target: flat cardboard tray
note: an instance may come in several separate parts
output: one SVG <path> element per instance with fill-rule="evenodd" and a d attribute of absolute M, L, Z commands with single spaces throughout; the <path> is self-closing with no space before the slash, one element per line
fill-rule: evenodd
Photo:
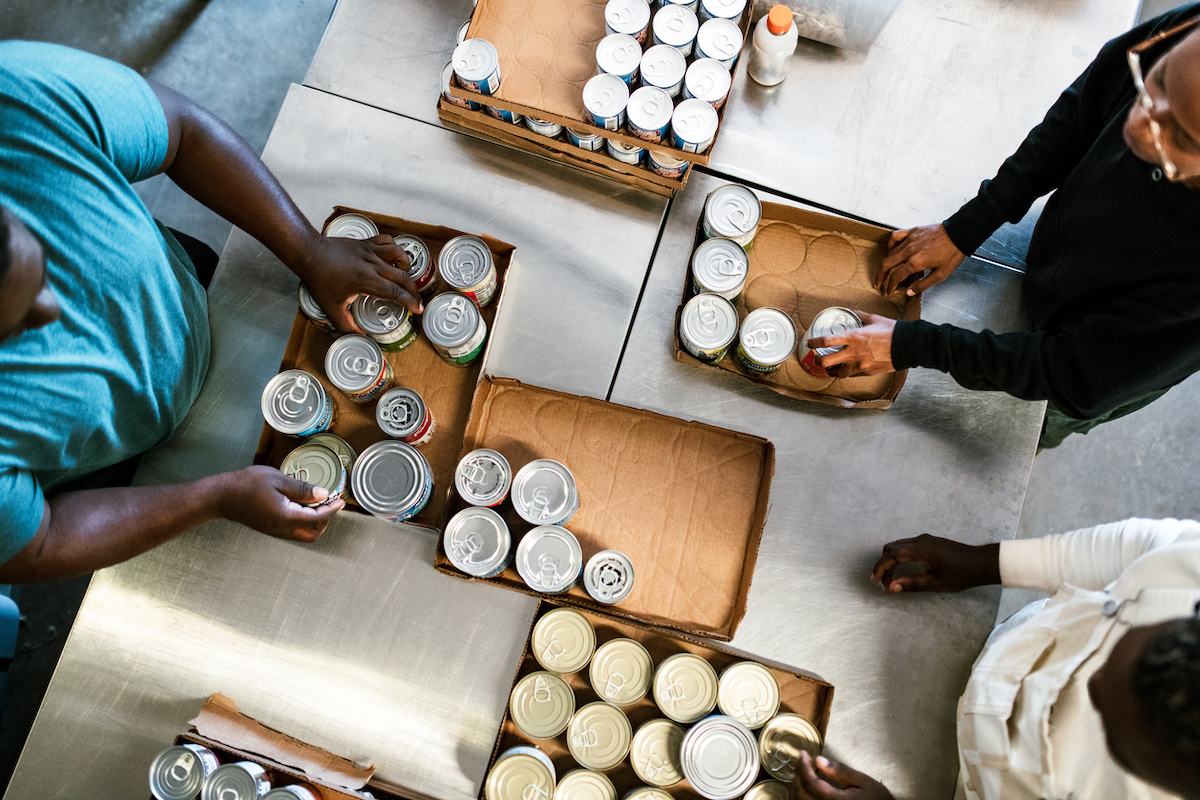
<path fill-rule="evenodd" d="M 412 388 L 419 392 L 432 412 L 437 428 L 431 440 L 420 448 L 433 470 L 435 488 L 426 507 L 408 522 L 436 529 L 441 522 L 470 411 L 471 398 L 488 355 L 467 368 L 453 367 L 444 362 L 421 332 L 415 342 L 400 353 L 384 353 L 395 373 L 395 385 Z M 335 404 L 337 416 L 333 432 L 347 440 L 360 454 L 369 444 L 389 438 L 376 424 L 374 403 L 364 406 L 353 403 L 329 383 L 324 373 L 324 356 L 334 338 L 319 329 L 298 310 L 279 370 L 298 368 L 317 376 Z M 435 263 L 444 243 L 463 233 L 449 228 L 414 222 L 371 212 L 337 206 L 329 219 L 344 213 L 360 213 L 373 220 L 382 234 L 413 234 L 426 242 Z M 491 250 L 498 274 L 497 298 L 481 311 L 489 330 L 489 345 L 495 319 L 501 304 L 507 272 L 513 259 L 515 247 L 485 235 L 479 235 Z M 279 433 L 265 423 L 253 462 L 278 467 L 288 453 L 301 443 L 299 439 Z M 349 510 L 366 513 L 352 498 L 346 503 Z M 446 290 L 439 275 L 434 293 Z"/>
<path fill-rule="evenodd" d="M 525 385 L 516 380 L 485 375 L 479 383 L 462 444 L 464 453 L 484 446 L 504 454 L 514 473 L 534 458 L 552 458 L 565 464 L 575 476 L 580 498 L 580 510 L 565 526 L 580 539 L 584 560 L 602 549 L 616 549 L 631 557 L 636 576 L 631 596 L 612 607 L 594 602 L 580 584 L 559 597 L 560 602 L 722 641 L 731 640 L 743 615 L 769 505 L 769 488 L 774 469 L 774 446 L 766 439 L 607 402 Z M 512 566 L 486 582 L 534 595 Z M 531 526 L 518 517 L 507 500 L 500 508 L 516 543 Z M 440 539 L 434 564 L 445 573 L 472 580 L 452 566 Z M 447 519 L 464 506 L 456 494 L 446 508 Z"/>
<path fill-rule="evenodd" d="M 816 314 L 828 307 L 839 306 L 905 320 L 920 319 L 921 297 L 907 297 L 901 289 L 886 298 L 873 288 L 872 279 L 879 269 L 892 231 L 882 227 L 776 203 L 762 202 L 762 217 L 749 252 L 749 269 L 745 289 L 735 305 L 741 320 L 756 307 L 776 307 L 788 314 L 796 325 L 798 337 L 803 337 Z M 683 349 L 677 334 L 683 306 L 690 297 L 690 266 L 675 320 L 674 351 L 676 361 L 708 369 L 733 373 L 782 395 L 846 408 L 889 409 L 905 383 L 907 370 L 874 376 L 842 379 L 814 377 L 800 367 L 798 351 L 773 375 L 750 374 L 737 363 L 736 342 L 725 357 L 714 366 L 698 360 Z M 693 249 L 704 239 L 699 222 Z"/>
<path fill-rule="evenodd" d="M 598 646 L 608 640 L 623 637 L 632 638 L 645 646 L 656 666 L 671 655 L 685 651 L 706 658 L 719 674 L 728 666 L 744 660 L 758 661 L 770 670 L 779 684 L 781 697 L 779 713 L 796 713 L 813 722 L 824 740 L 832 706 L 834 687 L 827 682 L 798 673 L 792 669 L 706 643 L 675 633 L 650 629 L 637 623 L 614 619 L 605 615 L 582 611 L 595 628 Z M 489 766 L 489 772 L 499 754 L 514 746 L 535 745 L 551 758 L 559 778 L 579 766 L 569 752 L 565 733 L 551 740 L 532 740 L 525 737 L 513 723 L 506 709 Z M 618 766 L 604 773 L 613 781 L 618 797 L 645 784 L 637 777 L 627 756 Z M 634 732 L 647 721 L 665 716 L 653 703 L 652 693 L 631 706 L 621 708 L 630 719 Z M 577 709 L 600 698 L 592 689 L 585 669 L 579 673 L 562 676 L 575 692 Z M 528 644 L 513 681 L 513 686 L 526 675 L 542 669 L 531 653 Z M 665 790 L 677 800 L 704 800 L 685 780 Z M 553 603 L 542 601 L 534 621 L 556 607 Z M 761 770 L 758 781 L 771 777 Z M 482 786 L 478 797 L 484 800 Z"/>

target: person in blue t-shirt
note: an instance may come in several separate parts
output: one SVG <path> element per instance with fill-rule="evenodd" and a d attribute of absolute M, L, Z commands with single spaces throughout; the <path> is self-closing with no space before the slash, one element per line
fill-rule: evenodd
<path fill-rule="evenodd" d="M 402 251 L 387 236 L 364 242 L 320 237 L 251 149 L 228 126 L 184 96 L 111 61 L 53 44 L 0 41 L 0 583 L 40 580 L 87 573 L 137 555 L 209 519 L 225 517 L 277 537 L 312 542 L 343 503 L 339 500 L 311 509 L 325 492 L 265 467 L 253 467 L 181 485 L 64 490 L 84 476 L 122 462 L 165 440 L 184 418 L 203 382 L 210 354 L 206 296 L 191 259 L 174 234 L 152 218 L 130 184 L 163 172 L 199 201 L 256 237 L 307 284 L 316 300 L 341 330 L 357 330 L 345 307 L 360 292 L 394 299 L 418 314 L 422 309 Z"/>

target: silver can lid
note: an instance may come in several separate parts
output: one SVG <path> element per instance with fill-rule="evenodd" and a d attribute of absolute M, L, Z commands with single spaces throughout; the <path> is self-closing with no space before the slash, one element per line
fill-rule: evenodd
<path fill-rule="evenodd" d="M 489 508 L 471 507 L 456 513 L 446 525 L 443 536 L 443 542 L 448 558 L 453 566 L 466 574 L 478 577 L 492 576 L 508 562 L 511 541 L 508 526 L 499 514 Z"/>
<path fill-rule="evenodd" d="M 328 378 L 338 389 L 348 392 L 361 391 L 377 382 L 385 361 L 383 353 L 378 344 L 365 336 L 354 334 L 348 334 L 340 337 L 329 346 L 324 361 L 325 371 Z"/>
<path fill-rule="evenodd" d="M 702 10 L 712 17 L 717 17 L 729 19 L 740 18 L 747 4 L 746 0 L 700 0 Z"/>
<path fill-rule="evenodd" d="M 731 238 L 737 238 L 755 230 L 761 218 L 761 203 L 755 193 L 747 187 L 736 184 L 729 184 L 713 191 L 705 200 L 704 215 L 713 231 L 719 235 Z"/>
<path fill-rule="evenodd" d="M 355 213 L 345 213 L 331 220 L 325 229 L 324 236 L 332 238 L 345 238 L 363 240 L 371 239 L 379 234 L 378 228 L 373 221 L 363 215 Z"/>
<path fill-rule="evenodd" d="M 669 45 L 661 44 L 647 48 L 641 59 L 642 81 L 645 88 L 657 87 L 663 89 L 674 87 L 684 79 L 686 71 L 686 60 L 682 53 Z M 666 119 L 671 119 L 667 114 Z"/>
<path fill-rule="evenodd" d="M 539 671 L 528 674 L 517 682 L 510 695 L 509 709 L 510 717 L 519 730 L 529 738 L 537 740 L 553 739 L 566 729 L 575 710 L 575 694 L 563 678 L 553 672 Z"/>
<path fill-rule="evenodd" d="M 304 442 L 310 444 L 319 444 L 329 448 L 336 453 L 346 469 L 348 475 L 358 457 L 357 451 L 344 439 L 336 434 L 326 431 L 309 436 Z"/>
<path fill-rule="evenodd" d="M 811 339 L 830 336 L 839 336 L 849 331 L 863 327 L 863 322 L 853 311 L 840 307 L 830 307 L 818 313 L 812 322 L 806 335 L 806 339 Z M 841 347 L 818 348 L 818 355 L 824 355 L 841 349 Z"/>
<path fill-rule="evenodd" d="M 769 669 L 757 662 L 743 661 L 727 667 L 720 676 L 718 688 L 718 706 L 723 714 L 737 719 L 751 729 L 759 728 L 778 712 L 780 697 L 779 684 Z"/>
<path fill-rule="evenodd" d="M 527 522 L 536 525 L 552 520 L 564 525 L 578 506 L 578 495 L 574 476 L 566 466 L 552 459 L 538 459 L 528 463 L 518 470 L 513 480 L 512 491 L 512 503 L 519 516 Z"/>
<path fill-rule="evenodd" d="M 397 387 L 386 392 L 380 397 L 376 406 L 376 419 L 379 426 L 385 433 L 395 438 L 403 438 L 416 432 L 425 421 L 427 409 L 424 401 L 418 392 L 409 388 Z"/>
<path fill-rule="evenodd" d="M 511 468 L 504 456 L 495 450 L 484 448 L 480 448 L 467 453 L 458 463 L 455 475 L 455 486 L 460 496 L 470 504 L 482 506 L 491 506 L 501 501 L 511 488 L 512 478 Z"/>
<path fill-rule="evenodd" d="M 588 561 L 585 567 L 583 576 L 585 589 L 592 598 L 598 602 L 608 604 L 620 603 L 628 597 L 634 587 L 635 569 L 629 557 L 620 551 L 610 549 L 597 552 Z"/>
<path fill-rule="evenodd" d="M 166 748 L 155 757 L 149 768 L 149 786 L 155 800 L 195 800 L 199 797 L 204 780 L 220 765 L 214 753 L 202 746 L 195 744 L 186 744 Z"/>
<path fill-rule="evenodd" d="M 515 559 L 518 573 L 524 582 L 534 591 L 555 594 L 564 592 L 577 582 L 583 565 L 582 550 L 576 537 L 568 530 L 560 526 L 539 526 L 526 533 L 517 548 Z"/>
<path fill-rule="evenodd" d="M 776 308 L 764 307 L 750 312 L 742 322 L 740 334 L 740 344 L 745 353 L 756 361 L 766 364 L 780 364 L 790 356 L 796 347 L 797 336 L 794 324 L 788 315 Z"/>
<path fill-rule="evenodd" d="M 410 262 L 409 273 L 414 279 L 423 275 L 430 269 L 430 253 L 428 247 L 424 241 L 414 235 L 402 234 L 393 237 L 394 243 L 404 251 Z"/>
<path fill-rule="evenodd" d="M 689 65 L 685 74 L 685 86 L 689 96 L 711 103 L 718 103 L 729 95 L 732 79 L 729 69 L 714 58 L 699 58 Z"/>
<path fill-rule="evenodd" d="M 454 75 L 453 62 L 447 62 L 442 69 L 441 78 L 442 94 L 448 94 L 451 87 L 451 79 Z"/>
<path fill-rule="evenodd" d="M 688 143 L 701 144 L 710 140 L 715 136 L 719 122 L 717 113 L 711 104 L 704 100 L 692 98 L 684 100 L 675 107 L 672 117 L 672 129 L 677 137 Z"/>
<path fill-rule="evenodd" d="M 201 796 L 202 800 L 256 800 L 270 788 L 265 778 L 265 770 L 257 764 L 247 761 L 224 764 L 217 768 L 204 783 Z"/>
<path fill-rule="evenodd" d="M 772 718 L 761 728 L 758 744 L 758 752 L 763 768 L 775 779 L 790 783 L 799 762 L 799 751 L 807 751 L 814 759 L 822 752 L 822 737 L 814 724 L 802 716 L 792 713 L 782 713 Z"/>
<path fill-rule="evenodd" d="M 328 400 L 324 389 L 316 378 L 305 371 L 293 369 L 282 372 L 270 380 L 264 389 L 261 400 L 261 410 L 267 422 L 278 431 L 285 434 L 298 434 L 311 428 L 325 413 Z"/>
<path fill-rule="evenodd" d="M 630 96 L 627 112 L 627 118 L 632 126 L 646 130 L 656 130 L 669 124 L 674 107 L 671 97 L 662 89 L 651 86 L 645 86 L 634 91 Z"/>
<path fill-rule="evenodd" d="M 571 134 L 582 143 L 592 143 L 605 138 L 601 135 L 590 131 L 573 129 L 567 128 L 568 132 Z"/>
<path fill-rule="evenodd" d="M 298 291 L 298 297 L 299 307 L 306 316 L 321 321 L 328 321 L 328 317 L 323 310 L 312 297 L 310 292 L 304 283 L 300 283 Z"/>
<path fill-rule="evenodd" d="M 618 140 L 610 139 L 606 143 L 607 147 L 616 152 L 630 155 L 642 153 L 646 148 L 636 145 L 627 144 Z"/>
<path fill-rule="evenodd" d="M 471 19 L 469 19 L 461 25 L 457 32 L 456 41 L 459 44 L 466 40 L 468 31 L 471 23 Z"/>
<path fill-rule="evenodd" d="M 478 307 L 466 296 L 457 292 L 446 292 L 436 296 L 428 302 L 422 315 L 422 329 L 426 336 L 433 344 L 445 348 L 455 347 L 464 344 L 475 334 L 481 321 L 481 317 Z"/>
<path fill-rule="evenodd" d="M 686 166 L 689 162 L 685 159 L 676 158 L 668 154 L 653 150 L 648 150 L 648 158 L 663 169 L 675 169 Z"/>
<path fill-rule="evenodd" d="M 683 5 L 664 5 L 655 13 L 653 21 L 653 30 L 655 39 L 665 45 L 673 47 L 685 47 L 696 38 L 699 26 L 699 22 L 695 12 Z"/>
<path fill-rule="evenodd" d="M 702 350 L 716 350 L 729 344 L 735 339 L 738 331 L 738 316 L 736 310 L 730 301 L 718 295 L 704 293 L 695 296 L 685 304 L 680 321 L 681 329 L 686 339 Z"/>
<path fill-rule="evenodd" d="M 466 39 L 455 47 L 451 62 L 457 75 L 463 80 L 472 82 L 485 80 L 499 67 L 498 54 L 495 47 L 489 41 L 479 38 Z"/>
<path fill-rule="evenodd" d="M 366 448 L 359 457 L 351 477 L 352 491 L 356 500 L 371 513 L 381 516 L 392 516 L 412 508 L 425 491 L 431 478 L 430 468 L 425 458 L 411 445 L 395 440 L 385 440 L 373 444 Z"/>
<path fill-rule="evenodd" d="M 615 787 L 607 776 L 600 772 L 586 769 L 576 769 L 563 776 L 556 787 L 553 800 L 617 800 Z"/>
<path fill-rule="evenodd" d="M 598 43 L 596 51 L 596 60 L 599 69 L 604 73 L 616 76 L 629 75 L 637 69 L 641 60 L 642 52 L 641 45 L 632 36 L 621 33 L 614 33 L 606 36 Z"/>
<path fill-rule="evenodd" d="M 438 264 L 439 273 L 449 286 L 460 291 L 470 290 L 483 281 L 488 275 L 493 266 L 492 254 L 486 243 L 480 238 L 469 235 L 461 235 L 450 240 L 443 247 L 439 255 Z"/>
<path fill-rule="evenodd" d="M 401 327 L 408 318 L 410 313 L 407 308 L 399 304 L 381 298 L 368 295 L 360 295 L 352 302 L 351 311 L 354 320 L 367 334 L 380 335 L 389 334 Z"/>
<path fill-rule="evenodd" d="M 667 719 L 659 718 L 644 723 L 635 733 L 630 750 L 631 765 L 639 778 L 651 786 L 660 787 L 671 787 L 683 779 L 680 757 L 685 731 L 681 726 Z"/>
<path fill-rule="evenodd" d="M 681 750 L 681 760 L 685 777 L 698 793 L 709 800 L 731 800 L 744 794 L 754 783 L 759 771 L 757 743 L 753 733 L 737 720 L 721 715 L 714 715 L 699 722 L 691 728 L 685 736 Z"/>
<path fill-rule="evenodd" d="M 589 79 L 584 85 L 583 94 L 583 102 L 586 110 L 592 114 L 602 117 L 616 117 L 626 108 L 630 95 L 628 85 L 619 77 L 609 74 L 598 74 Z"/>
<path fill-rule="evenodd" d="M 324 445 L 305 443 L 292 450 L 284 459 L 279 469 L 283 473 L 309 484 L 326 489 L 331 497 L 341 494 L 346 485 L 346 472 L 345 465 L 334 451 Z"/>
<path fill-rule="evenodd" d="M 645 0 L 609 0 L 605 6 L 604 19 L 607 28 L 617 33 L 632 34 L 641 33 L 649 23 L 651 18 L 649 3 Z"/>
<path fill-rule="evenodd" d="M 749 260 L 745 250 L 737 243 L 727 238 L 719 237 L 706 240 L 697 247 L 691 259 L 692 274 L 703 291 L 721 294 L 736 290 L 744 284 L 748 273 Z"/>
<path fill-rule="evenodd" d="M 744 42 L 741 30 L 735 22 L 725 18 L 713 18 L 700 25 L 697 34 L 697 45 L 706 57 L 713 57 L 723 61 L 734 59 L 741 50 Z"/>

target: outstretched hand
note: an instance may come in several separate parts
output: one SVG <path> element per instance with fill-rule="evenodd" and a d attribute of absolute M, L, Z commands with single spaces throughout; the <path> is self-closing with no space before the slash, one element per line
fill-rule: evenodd
<path fill-rule="evenodd" d="M 928 534 L 923 534 L 918 537 L 894 541 L 886 545 L 871 574 L 871 581 L 880 583 L 886 593 L 934 591 L 932 592 L 956 592 L 980 586 L 1000 583 L 999 544 L 972 546 Z M 901 563 L 918 563 L 924 567 L 924 574 L 894 577 L 894 569 Z"/>
<path fill-rule="evenodd" d="M 864 326 L 835 336 L 818 337 L 807 341 L 811 349 L 842 346 L 842 350 L 816 358 L 816 363 L 834 377 L 842 378 L 872 375 L 894 370 L 891 355 L 892 338 L 896 323 L 894 319 L 861 311 L 854 311 L 856 315 L 864 322 Z"/>
<path fill-rule="evenodd" d="M 403 249 L 396 245 L 390 236 L 383 234 L 368 240 L 320 237 L 297 271 L 312 296 L 339 330 L 360 332 L 347 307 L 360 294 L 372 295 L 401 304 L 417 315 L 424 309 L 415 283 L 408 274 L 409 260 Z"/>
<path fill-rule="evenodd" d="M 839 762 L 818 755 L 814 760 L 808 752 L 801 751 L 790 793 L 793 800 L 894 800 L 893 796 L 883 784 L 867 775 Z"/>
<path fill-rule="evenodd" d="M 222 516 L 276 538 L 305 542 L 315 541 L 325 530 L 329 519 L 346 504 L 340 497 L 315 509 L 309 505 L 325 500 L 329 494 L 324 488 L 316 487 L 267 466 L 252 466 L 224 476 L 220 508 Z"/>
<path fill-rule="evenodd" d="M 966 257 L 950 239 L 942 223 L 897 231 L 890 236 L 888 254 L 884 259 L 874 285 L 885 297 L 889 296 L 910 279 L 923 273 L 928 273 L 909 284 L 906 291 L 908 296 L 914 296 L 945 280 Z"/>

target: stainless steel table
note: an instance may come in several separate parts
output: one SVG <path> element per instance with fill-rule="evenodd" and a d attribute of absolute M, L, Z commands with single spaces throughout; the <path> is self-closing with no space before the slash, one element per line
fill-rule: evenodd
<path fill-rule="evenodd" d="M 1044 405 L 1020 401 L 1003 394 L 965 391 L 942 373 L 913 369 L 895 405 L 885 412 L 847 410 L 784 398 L 738 377 L 674 362 L 672 348 L 674 317 L 684 283 L 695 227 L 706 193 L 723 182 L 699 175 L 673 203 L 614 387 L 611 400 L 768 437 L 777 448 L 769 518 L 764 532 L 745 618 L 732 644 L 735 648 L 811 671 L 837 687 L 827 739 L 830 753 L 882 780 L 900 797 L 951 798 L 956 777 L 955 706 L 973 661 L 995 621 L 999 590 L 977 590 L 959 595 L 885 597 L 867 578 L 884 542 L 926 531 L 977 544 L 1015 537 Z M 1016 292 L 1020 273 L 970 258 L 946 282 L 926 295 L 923 318 L 976 329 L 1013 330 L 1024 327 Z"/>

